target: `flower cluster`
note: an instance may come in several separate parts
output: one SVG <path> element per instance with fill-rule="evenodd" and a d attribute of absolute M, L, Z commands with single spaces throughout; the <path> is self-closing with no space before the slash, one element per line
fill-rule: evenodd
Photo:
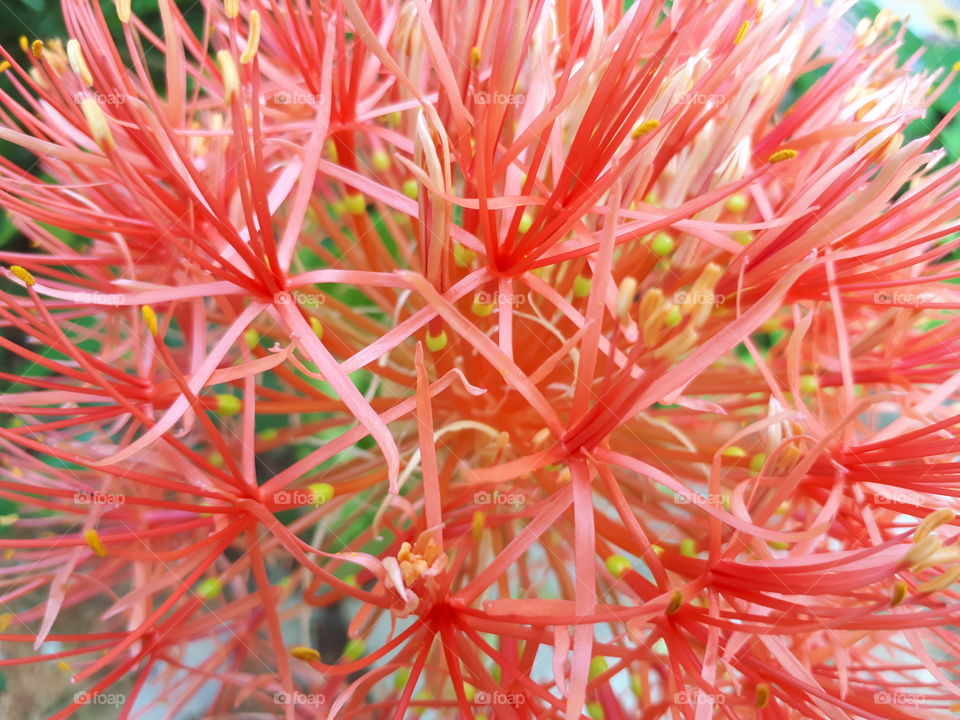
<path fill-rule="evenodd" d="M 903 24 L 888 12 L 850 27 L 847 2 L 794 4 L 757 0 L 514 3 L 407 0 L 306 1 L 202 0 L 203 24 L 194 27 L 172 0 L 158 0 L 161 28 L 141 21 L 130 1 L 61 0 L 69 37 L 0 50 L 0 138 L 37 156 L 29 170 L 0 158 L 0 202 L 34 251 L 1 253 L 0 304 L 0 498 L 15 509 L 0 519 L 0 642 L 24 645 L 0 664 L 58 663 L 76 685 L 49 716 L 58 720 L 114 697 L 117 717 L 450 718 L 949 718 L 960 696 L 953 625 L 960 621 L 958 429 L 960 168 L 932 143 L 954 113 L 930 128 L 922 119 L 958 70 L 918 74 L 898 60 Z"/>

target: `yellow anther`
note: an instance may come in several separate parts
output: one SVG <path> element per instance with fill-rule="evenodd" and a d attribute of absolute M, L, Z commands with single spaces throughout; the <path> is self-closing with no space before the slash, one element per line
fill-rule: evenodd
<path fill-rule="evenodd" d="M 409 680 L 410 674 L 410 667 L 402 667 L 394 673 L 393 680 L 394 687 L 398 690 L 403 690 L 406 686 Z"/>
<path fill-rule="evenodd" d="M 224 0 L 224 8 L 227 19 L 232 19 L 237 17 L 239 13 L 239 0 Z"/>
<path fill-rule="evenodd" d="M 854 144 L 854 149 L 857 150 L 861 149 L 864 145 L 879 134 L 884 128 L 878 127 L 864 133 Z"/>
<path fill-rule="evenodd" d="M 33 275 L 28 270 L 21 266 L 17 265 L 10 266 L 11 273 L 29 287 L 35 285 L 36 281 Z"/>
<path fill-rule="evenodd" d="M 30 51 L 30 44 L 28 38 L 24 35 L 19 36 L 19 44 L 22 51 L 26 53 Z"/>
<path fill-rule="evenodd" d="M 679 590 L 675 590 L 672 594 L 665 610 L 665 614 L 670 615 L 675 613 L 679 610 L 683 603 L 684 599 L 682 592 Z"/>
<path fill-rule="evenodd" d="M 249 64 L 254 58 L 257 52 L 260 38 L 261 24 L 260 13 L 256 10 L 251 10 L 248 21 L 249 25 L 248 40 L 240 59 L 241 64 Z"/>
<path fill-rule="evenodd" d="M 743 22 L 738 31 L 734 41 L 734 45 L 738 45 L 743 41 L 747 34 L 751 26 L 751 24 L 749 20 Z"/>
<path fill-rule="evenodd" d="M 113 147 L 113 139 L 106 116 L 102 109 L 95 99 L 90 96 L 81 100 L 80 106 L 87 122 L 91 137 L 101 149 L 108 149 Z"/>
<path fill-rule="evenodd" d="M 239 77 L 236 65 L 230 51 L 225 49 L 217 52 L 216 59 L 223 82 L 224 92 L 224 98 L 227 103 L 231 102 L 235 94 L 238 93 L 240 85 Z"/>
<path fill-rule="evenodd" d="M 480 48 L 476 46 L 473 46 L 470 51 L 470 64 L 471 68 L 475 69 L 479 67 L 482 57 Z"/>
<path fill-rule="evenodd" d="M 375 150 L 372 154 L 372 163 L 375 169 L 381 172 L 384 172 L 390 169 L 391 165 L 391 160 L 389 154 L 382 150 Z"/>
<path fill-rule="evenodd" d="M 446 564 L 447 558 L 434 539 L 428 536 L 425 542 L 422 535 L 415 545 L 405 541 L 401 545 L 396 557 L 405 587 L 412 587 L 430 568 L 441 567 Z"/>
<path fill-rule="evenodd" d="M 335 489 L 331 484 L 322 482 L 312 484 L 309 486 L 313 499 L 313 504 L 317 506 L 328 503 L 335 495 Z"/>
<path fill-rule="evenodd" d="M 158 322 L 156 314 L 152 307 L 149 305 L 145 305 L 141 307 L 141 312 L 143 319 L 146 324 L 149 331 L 154 337 L 158 336 Z"/>
<path fill-rule="evenodd" d="M 854 120 L 861 121 L 873 108 L 877 106 L 877 101 L 870 101 L 861 106 L 854 114 Z"/>
<path fill-rule="evenodd" d="M 471 536 L 475 541 L 479 541 L 482 536 L 483 531 L 485 527 L 485 513 L 479 510 L 474 510 L 471 521 Z"/>
<path fill-rule="evenodd" d="M 913 537 L 913 542 L 917 543 L 925 539 L 936 529 L 941 526 L 954 520 L 956 516 L 953 510 L 948 508 L 940 508 L 927 516 L 918 524 Z"/>
<path fill-rule="evenodd" d="M 311 328 L 316 336 L 320 339 L 322 339 L 324 334 L 324 327 L 322 323 L 318 318 L 314 317 L 310 317 L 310 322 Z"/>
<path fill-rule="evenodd" d="M 612 575 L 617 578 L 621 577 L 631 569 L 631 563 L 625 556 L 613 554 L 606 558 L 605 564 L 608 571 Z"/>
<path fill-rule="evenodd" d="M 884 160 L 899 151 L 902 146 L 904 139 L 903 133 L 897 133 L 879 148 L 873 156 L 874 159 Z"/>
<path fill-rule="evenodd" d="M 332 162 L 337 163 L 339 162 L 338 150 L 336 144 L 332 139 L 328 139 L 325 145 L 325 150 L 328 156 Z"/>
<path fill-rule="evenodd" d="M 275 440 L 278 436 L 279 432 L 277 428 L 267 428 L 257 434 L 257 438 L 263 442 L 271 442 Z"/>
<path fill-rule="evenodd" d="M 78 75 L 87 87 L 93 86 L 93 78 L 89 68 L 84 58 L 80 44 L 77 39 L 73 38 L 67 41 L 67 52 L 68 60 L 72 70 Z"/>
<path fill-rule="evenodd" d="M 769 685 L 765 683 L 761 683 L 756 686 L 755 703 L 757 708 L 764 708 L 769 702 L 771 694 Z"/>
<path fill-rule="evenodd" d="M 777 151 L 770 155 L 769 162 L 773 164 L 796 158 L 798 154 L 797 150 L 789 149 L 783 149 Z"/>
<path fill-rule="evenodd" d="M 11 624 L 14 618 L 14 615 L 10 613 L 4 613 L 0 615 L 0 632 L 3 632 L 7 630 Z"/>
<path fill-rule="evenodd" d="M 638 323 L 643 324 L 655 313 L 659 310 L 664 303 L 665 298 L 662 291 L 658 286 L 647 290 L 643 295 L 638 308 Z"/>
<path fill-rule="evenodd" d="M 440 334 L 435 336 L 428 331 L 426 334 L 426 344 L 429 350 L 433 352 L 437 352 L 444 349 L 446 347 L 448 340 L 445 331 L 441 330 Z"/>
<path fill-rule="evenodd" d="M 533 447 L 538 448 L 543 446 L 550 439 L 551 435 L 549 428 L 545 427 L 537 431 L 532 438 Z"/>
<path fill-rule="evenodd" d="M 631 133 L 631 138 L 636 139 L 654 130 L 659 127 L 660 121 L 657 119 L 649 119 L 636 126 Z"/>
<path fill-rule="evenodd" d="M 44 44 L 42 40 L 37 39 L 32 42 L 31 47 L 31 51 L 34 58 L 39 60 L 43 56 Z"/>
<path fill-rule="evenodd" d="M 116 10 L 118 18 L 121 22 L 125 24 L 129 22 L 131 18 L 131 0 L 116 0 Z"/>
<path fill-rule="evenodd" d="M 453 253 L 456 264 L 460 267 L 466 267 L 470 265 L 476 257 L 476 253 L 468 248 L 459 243 L 454 243 Z"/>
<path fill-rule="evenodd" d="M 699 334 L 693 327 L 688 325 L 681 330 L 673 337 L 665 343 L 654 352 L 654 357 L 660 359 L 674 360 L 688 351 L 696 344 L 699 338 Z"/>
<path fill-rule="evenodd" d="M 87 544 L 96 555 L 102 558 L 107 557 L 107 551 L 99 535 L 96 530 L 91 528 L 84 532 L 84 537 Z"/>
<path fill-rule="evenodd" d="M 945 589 L 955 583 L 960 577 L 960 565 L 953 565 L 951 568 L 938 577 L 918 585 L 915 591 L 918 594 L 928 594 Z"/>
<path fill-rule="evenodd" d="M 573 284 L 573 295 L 577 298 L 583 298 L 589 296 L 592 283 L 591 279 L 578 274 L 574 279 Z"/>
<path fill-rule="evenodd" d="M 693 285 L 690 292 L 685 295 L 682 307 L 683 311 L 690 314 L 693 327 L 698 328 L 705 323 L 718 299 L 713 291 L 722 273 L 721 269 L 717 264 L 710 262 L 703 269 Z"/>
<path fill-rule="evenodd" d="M 319 651 L 313 648 L 304 646 L 297 646 L 290 649 L 290 653 L 293 658 L 307 662 L 317 661 L 322 657 Z"/>
<path fill-rule="evenodd" d="M 491 315 L 494 310 L 494 303 L 485 301 L 485 293 L 478 293 L 474 298 L 471 309 L 474 314 L 481 317 L 485 317 Z"/>
<path fill-rule="evenodd" d="M 363 215 L 366 211 L 366 201 L 364 195 L 361 193 L 350 193 L 345 196 L 344 201 L 347 212 L 353 215 Z"/>
<path fill-rule="evenodd" d="M 416 200 L 419 196 L 419 187 L 417 182 L 415 179 L 409 178 L 402 183 L 402 193 L 409 198 Z"/>
<path fill-rule="evenodd" d="M 621 321 L 625 323 L 629 321 L 629 311 L 633 304 L 637 293 L 638 284 L 637 279 L 631 276 L 626 276 L 621 282 L 618 291 L 615 307 L 616 315 Z"/>
<path fill-rule="evenodd" d="M 363 640 L 356 638 L 350 640 L 345 644 L 342 655 L 347 661 L 353 661 L 359 659 L 363 654 L 365 650 L 365 644 Z"/>
<path fill-rule="evenodd" d="M 11 67 L 11 63 L 9 61 L 3 60 L 4 61 L 0 61 L 0 73 L 6 72 Z"/>
<path fill-rule="evenodd" d="M 663 320 L 663 324 L 668 328 L 673 328 L 678 326 L 682 321 L 683 317 L 679 309 L 671 303 L 666 303 L 666 313 Z"/>
<path fill-rule="evenodd" d="M 894 586 L 891 598 L 891 606 L 895 607 L 901 604 L 906 597 L 908 591 L 908 587 L 905 581 L 899 579 L 894 585 Z"/>
<path fill-rule="evenodd" d="M 672 237 L 668 234 L 664 232 L 660 232 L 650 241 L 650 249 L 655 255 L 662 258 L 670 254 L 674 249 L 675 243 Z"/>
<path fill-rule="evenodd" d="M 725 201 L 725 207 L 729 212 L 736 213 L 741 213 L 745 211 L 749 204 L 749 198 L 743 193 L 734 193 Z"/>
<path fill-rule="evenodd" d="M 927 567 L 929 562 L 942 550 L 942 543 L 940 539 L 937 535 L 929 535 L 920 540 L 914 542 L 903 558 L 903 562 L 915 570 Z"/>
<path fill-rule="evenodd" d="M 591 681 L 595 679 L 604 673 L 609 669 L 608 664 L 605 658 L 597 656 L 592 659 L 589 668 L 588 678 Z"/>
<path fill-rule="evenodd" d="M 206 600 L 210 600 L 220 595 L 223 589 L 223 582 L 218 578 L 206 578 L 198 585 L 197 593 L 200 597 Z"/>
<path fill-rule="evenodd" d="M 234 395 L 225 393 L 215 395 L 215 411 L 221 414 L 230 416 L 238 414 L 242 409 L 242 403 L 241 399 Z"/>

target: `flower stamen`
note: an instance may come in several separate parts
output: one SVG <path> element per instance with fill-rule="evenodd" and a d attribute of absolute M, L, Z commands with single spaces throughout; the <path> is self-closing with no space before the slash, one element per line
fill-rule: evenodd
<path fill-rule="evenodd" d="M 105 558 L 107 555 L 107 551 L 97 531 L 91 528 L 84 532 L 84 538 L 87 544 L 94 553 L 101 558 Z"/>
<path fill-rule="evenodd" d="M 260 13 L 256 10 L 251 10 L 249 17 L 249 34 L 247 44 L 244 51 L 241 56 L 240 60 L 241 64 L 249 64 L 254 58 L 257 52 L 260 38 L 261 22 Z"/>

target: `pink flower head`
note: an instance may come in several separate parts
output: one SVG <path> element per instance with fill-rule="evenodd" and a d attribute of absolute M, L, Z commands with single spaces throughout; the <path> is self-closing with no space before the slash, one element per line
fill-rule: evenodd
<path fill-rule="evenodd" d="M 193 23 L 173 0 L 159 0 L 159 28 L 144 21 L 129 0 L 116 0 L 116 20 L 91 0 L 62 0 L 68 38 L 0 50 L 0 137 L 37 157 L 27 170 L 0 157 L 0 202 L 33 249 L 1 252 L 0 497 L 15 509 L 0 518 L 0 630 L 3 642 L 26 644 L 0 665 L 58 664 L 81 692 L 56 698 L 55 720 L 113 696 L 117 718 L 489 718 L 762 718 L 948 719 L 960 705 L 954 626 L 960 621 L 958 429 L 960 166 L 933 144 L 957 109 L 931 127 L 923 119 L 958 71 L 921 72 L 898 59 L 904 23 L 887 12 L 851 26 L 848 2 L 794 4 L 751 0 L 524 3 L 354 0 L 329 3 L 202 0 L 202 22 Z"/>

